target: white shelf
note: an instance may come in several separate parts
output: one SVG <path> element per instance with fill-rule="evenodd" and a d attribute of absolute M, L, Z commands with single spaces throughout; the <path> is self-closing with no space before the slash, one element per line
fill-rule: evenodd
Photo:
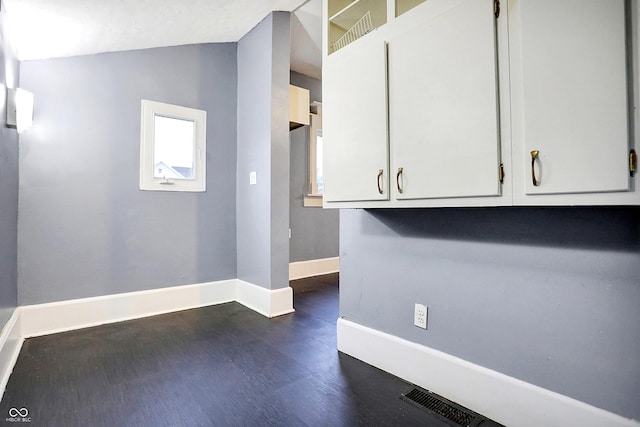
<path fill-rule="evenodd" d="M 378 27 L 386 22 L 386 2 L 382 2 L 379 0 L 355 0 L 344 8 L 329 18 L 330 23 L 334 24 L 346 31 L 358 21 L 367 11 L 371 11 L 372 16 L 374 23 L 374 27 Z"/>

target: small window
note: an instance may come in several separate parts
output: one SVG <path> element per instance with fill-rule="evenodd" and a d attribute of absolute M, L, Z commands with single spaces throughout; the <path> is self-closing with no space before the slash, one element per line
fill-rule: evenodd
<path fill-rule="evenodd" d="M 315 193 L 319 195 L 323 195 L 323 150 L 322 129 L 316 129 L 315 160 L 316 161 L 315 168 L 315 185 L 316 189 Z"/>
<path fill-rule="evenodd" d="M 308 186 L 309 192 L 304 198 L 304 207 L 322 207 L 323 183 L 323 158 L 322 123 L 322 103 L 314 101 L 311 106 L 311 120 L 309 144 L 309 184 Z"/>
<path fill-rule="evenodd" d="M 141 116 L 140 190 L 169 191 L 190 191 L 197 192 L 206 190 L 206 111 L 174 105 L 150 101 L 142 99 Z"/>

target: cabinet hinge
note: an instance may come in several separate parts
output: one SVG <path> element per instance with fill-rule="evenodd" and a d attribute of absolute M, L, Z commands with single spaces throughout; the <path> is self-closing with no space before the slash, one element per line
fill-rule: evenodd
<path fill-rule="evenodd" d="M 504 165 L 502 162 L 499 167 L 499 181 L 501 184 L 504 183 L 505 174 L 504 169 Z"/>
<path fill-rule="evenodd" d="M 500 15 L 500 0 L 494 0 L 494 12 L 495 18 L 498 18 Z"/>
<path fill-rule="evenodd" d="M 629 167 L 630 177 L 634 177 L 637 171 L 637 155 L 635 150 L 631 149 L 629 153 Z"/>

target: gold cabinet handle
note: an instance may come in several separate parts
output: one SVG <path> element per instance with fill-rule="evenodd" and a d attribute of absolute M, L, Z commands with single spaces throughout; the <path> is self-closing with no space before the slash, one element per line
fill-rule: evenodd
<path fill-rule="evenodd" d="M 383 194 L 382 182 L 383 170 L 384 169 L 379 169 L 377 177 L 377 185 L 379 194 Z"/>
<path fill-rule="evenodd" d="M 535 163 L 538 158 L 539 152 L 538 150 L 534 150 L 530 152 L 531 156 L 531 170 L 532 182 L 534 186 L 539 186 L 540 182 L 537 180 L 535 172 Z"/>
<path fill-rule="evenodd" d="M 404 193 L 403 192 L 400 179 L 402 174 L 403 174 L 403 168 L 401 167 L 399 167 L 396 176 L 397 189 L 400 194 Z"/>

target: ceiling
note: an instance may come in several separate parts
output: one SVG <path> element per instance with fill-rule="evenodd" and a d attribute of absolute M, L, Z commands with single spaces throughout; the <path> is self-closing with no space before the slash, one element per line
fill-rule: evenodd
<path fill-rule="evenodd" d="M 11 35 L 20 60 L 42 59 L 128 50 L 211 42 L 237 42 L 270 12 L 275 10 L 292 12 L 291 68 L 295 71 L 317 78 L 321 78 L 321 0 L 83 0 L 3 0 L 6 8 Z"/>
<path fill-rule="evenodd" d="M 302 74 L 321 80 L 322 76 L 321 70 L 322 62 L 322 0 L 310 0 L 304 4 L 292 13 L 291 24 L 291 69 Z"/>

